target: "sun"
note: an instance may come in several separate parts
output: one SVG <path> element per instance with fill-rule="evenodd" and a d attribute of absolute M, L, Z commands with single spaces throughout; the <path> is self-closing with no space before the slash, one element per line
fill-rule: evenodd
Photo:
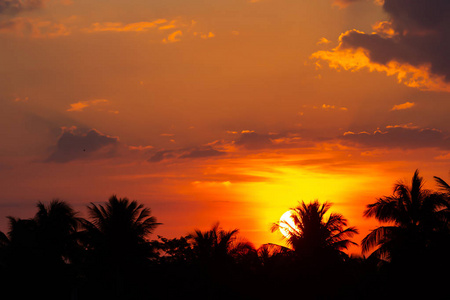
<path fill-rule="evenodd" d="M 295 231 L 296 226 L 295 225 L 293 218 L 292 219 L 293 212 L 292 210 L 288 210 L 280 217 L 279 224 L 279 229 L 282 234 L 287 238 L 289 238 L 290 237 L 292 232 Z"/>

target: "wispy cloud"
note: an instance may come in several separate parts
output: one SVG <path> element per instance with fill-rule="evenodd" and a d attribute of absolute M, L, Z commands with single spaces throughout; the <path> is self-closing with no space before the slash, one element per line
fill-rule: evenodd
<path fill-rule="evenodd" d="M 121 22 L 111 22 L 93 23 L 90 28 L 86 28 L 85 31 L 90 33 L 101 32 L 145 32 L 151 29 L 153 29 L 160 25 L 169 22 L 165 19 L 159 19 L 150 22 L 146 21 L 125 24 Z"/>
<path fill-rule="evenodd" d="M 65 111 L 74 112 L 81 112 L 86 108 L 99 105 L 100 104 L 104 104 L 109 103 L 109 101 L 105 99 L 94 99 L 96 100 L 81 101 L 74 103 L 70 104 L 70 108 L 69 108 Z"/>
<path fill-rule="evenodd" d="M 53 38 L 70 35 L 72 32 L 72 28 L 65 23 L 71 20 L 64 20 L 64 22 L 55 22 L 47 20 L 44 20 L 37 18 L 17 17 L 10 19 L 0 21 L 0 33 L 5 34 L 12 34 L 21 37 L 26 37 L 39 39 L 42 38 Z"/>
<path fill-rule="evenodd" d="M 162 41 L 162 43 L 166 44 L 169 43 L 173 43 L 181 41 L 181 37 L 183 34 L 184 33 L 180 30 L 178 30 L 168 35 L 166 39 L 165 37 Z"/>
<path fill-rule="evenodd" d="M 416 105 L 415 104 L 414 102 L 406 102 L 401 104 L 395 105 L 391 108 L 391 111 L 399 110 L 403 110 L 411 108 Z"/>

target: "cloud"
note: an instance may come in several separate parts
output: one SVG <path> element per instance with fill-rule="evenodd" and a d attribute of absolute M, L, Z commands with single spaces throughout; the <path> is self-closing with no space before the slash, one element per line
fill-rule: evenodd
<path fill-rule="evenodd" d="M 324 37 L 322 37 L 316 44 L 318 45 L 327 44 L 331 43 L 331 41 L 330 41 Z"/>
<path fill-rule="evenodd" d="M 194 32 L 193 34 L 194 36 L 198 36 L 202 39 L 209 39 L 215 37 L 215 34 L 211 32 L 207 33 L 198 32 Z"/>
<path fill-rule="evenodd" d="M 56 23 L 51 21 L 43 20 L 37 18 L 33 18 L 17 17 L 12 19 L 4 20 L 0 20 L 0 33 L 7 34 L 12 34 L 23 37 L 40 38 L 53 38 L 70 35 L 72 30 L 66 25 L 62 23 Z"/>
<path fill-rule="evenodd" d="M 449 135 L 444 133 L 440 130 L 427 128 L 423 129 L 408 124 L 406 125 L 401 125 L 387 126 L 386 129 L 382 131 L 378 129 L 372 133 L 366 132 L 352 133 L 354 132 L 347 132 L 343 135 L 342 140 L 351 144 L 362 146 L 378 148 L 397 148 L 406 149 L 431 148 L 450 149 L 450 139 Z"/>
<path fill-rule="evenodd" d="M 81 112 L 86 108 L 94 106 L 101 104 L 105 104 L 109 102 L 108 100 L 104 99 L 94 99 L 96 100 L 81 101 L 74 103 L 70 104 L 70 108 L 65 111 L 74 112 Z"/>
<path fill-rule="evenodd" d="M 321 107 L 322 109 L 327 110 L 332 110 L 336 109 L 346 111 L 349 109 L 345 107 L 336 107 L 335 105 L 323 104 Z"/>
<path fill-rule="evenodd" d="M 341 8 L 347 7 L 349 5 L 356 2 L 361 1 L 359 0 L 334 0 L 333 3 L 333 5 L 338 6 Z"/>
<path fill-rule="evenodd" d="M 208 147 L 204 149 L 194 149 L 180 156 L 179 158 L 198 158 L 215 157 L 220 156 L 226 154 L 226 152 L 217 150 L 212 148 L 213 147 Z"/>
<path fill-rule="evenodd" d="M 162 42 L 162 43 L 166 44 L 169 43 L 173 43 L 181 41 L 180 37 L 183 35 L 183 31 L 182 33 L 181 29 L 170 34 L 169 35 L 168 37 L 163 39 Z"/>
<path fill-rule="evenodd" d="M 235 141 L 235 145 L 243 147 L 246 149 L 253 150 L 259 149 L 270 148 L 272 145 L 273 147 L 272 138 L 276 138 L 267 134 L 261 134 L 251 131 L 243 131 L 240 137 Z"/>
<path fill-rule="evenodd" d="M 162 150 L 158 151 L 154 154 L 148 159 L 148 162 L 160 162 L 166 159 L 169 159 L 174 157 L 174 150 Z"/>
<path fill-rule="evenodd" d="M 61 136 L 59 138 L 52 154 L 47 158 L 45 162 L 49 162 L 64 163 L 76 160 L 89 159 L 100 159 L 110 157 L 114 155 L 119 145 L 119 138 L 110 136 L 101 133 L 95 129 L 91 129 L 86 132 L 79 130 L 75 127 L 63 127 Z"/>
<path fill-rule="evenodd" d="M 43 5 L 43 1 L 41 0 L 0 0 L 0 14 L 5 14 L 14 15 L 22 12 L 25 11 L 33 10 L 41 8 Z"/>
<path fill-rule="evenodd" d="M 450 91 L 450 61 L 447 56 L 450 51 L 450 0 L 384 0 L 383 9 L 390 17 L 390 21 L 378 22 L 373 28 L 375 32 L 367 33 L 356 30 L 350 30 L 342 34 L 339 38 L 339 45 L 334 49 L 327 51 L 318 51 L 311 56 L 328 62 L 331 68 L 341 68 L 354 71 L 366 68 L 372 71 L 384 72 L 388 75 L 396 75 L 399 81 L 409 86 L 426 90 Z"/>
<path fill-rule="evenodd" d="M 207 145 L 205 146 L 201 146 L 199 147 L 178 149 L 166 150 L 160 150 L 154 153 L 148 160 L 150 162 L 160 162 L 164 160 L 173 159 L 194 159 L 223 156 L 228 152 L 221 150 L 216 149 L 211 145 Z"/>
<path fill-rule="evenodd" d="M 416 104 L 413 102 L 406 102 L 402 104 L 394 105 L 391 110 L 392 111 L 399 110 L 403 110 L 411 108 Z"/>
<path fill-rule="evenodd" d="M 165 19 L 158 19 L 151 22 L 143 21 L 145 22 L 138 22 L 125 24 L 121 22 L 105 22 L 99 23 L 99 22 L 92 24 L 90 28 L 85 29 L 85 31 L 90 33 L 101 32 L 145 32 L 151 29 L 155 28 L 160 25 L 169 22 Z"/>

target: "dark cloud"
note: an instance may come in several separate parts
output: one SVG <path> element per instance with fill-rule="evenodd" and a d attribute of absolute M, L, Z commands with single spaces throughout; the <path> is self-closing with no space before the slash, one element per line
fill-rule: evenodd
<path fill-rule="evenodd" d="M 434 129 L 405 128 L 403 127 L 391 127 L 383 131 L 379 130 L 372 133 L 363 132 L 359 133 L 347 133 L 343 136 L 343 140 L 350 143 L 369 147 L 380 148 L 398 148 L 405 149 L 430 148 L 450 149 L 450 139 L 448 135 L 438 130 Z"/>
<path fill-rule="evenodd" d="M 13 15 L 20 13 L 20 12 L 32 10 L 40 8 L 44 5 L 42 0 L 0 0 L 0 14 L 4 14 Z"/>
<path fill-rule="evenodd" d="M 198 158 L 213 157 L 220 156 L 226 154 L 226 152 L 221 151 L 208 147 L 209 148 L 201 149 L 194 149 L 180 156 L 179 158 Z"/>
<path fill-rule="evenodd" d="M 108 136 L 101 133 L 94 129 L 92 129 L 84 133 L 74 128 L 64 128 L 62 134 L 59 138 L 54 151 L 45 162 L 52 162 L 63 163 L 75 160 L 86 159 L 98 159 L 110 157 L 114 155 L 119 145 L 119 141 L 117 137 Z"/>
<path fill-rule="evenodd" d="M 214 149 L 213 147 L 209 146 L 204 147 L 200 147 L 187 149 L 164 150 L 160 150 L 154 153 L 148 160 L 150 162 L 160 162 L 164 160 L 171 159 L 193 159 L 200 158 L 213 157 L 220 156 L 226 154 L 226 152 Z"/>
<path fill-rule="evenodd" d="M 235 141 L 235 145 L 243 147 L 250 150 L 255 150 L 260 149 L 269 148 L 274 145 L 272 139 L 276 137 L 273 136 L 268 134 L 261 134 L 254 132 L 245 132 L 241 134 L 241 136 Z"/>
<path fill-rule="evenodd" d="M 426 66 L 432 74 L 442 77 L 445 82 L 450 83 L 450 61 L 448 57 L 450 50 L 450 0 L 385 0 L 383 6 L 384 11 L 390 16 L 389 22 L 383 22 L 376 33 L 368 34 L 353 30 L 341 36 L 341 49 L 351 48 L 355 49 L 362 48 L 366 50 L 372 62 L 385 65 L 392 61 L 404 64 L 408 64 L 418 68 Z"/>
<path fill-rule="evenodd" d="M 154 153 L 150 159 L 147 160 L 150 162 L 160 162 L 166 159 L 169 159 L 174 157 L 174 150 L 159 150 L 161 151 L 157 151 L 155 154 Z"/>

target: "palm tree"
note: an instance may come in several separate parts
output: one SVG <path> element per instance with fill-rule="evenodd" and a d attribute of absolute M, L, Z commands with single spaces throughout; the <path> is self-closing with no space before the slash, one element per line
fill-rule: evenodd
<path fill-rule="evenodd" d="M 241 277 L 244 274 L 245 266 L 252 265 L 254 261 L 257 262 L 257 256 L 256 251 L 251 243 L 238 238 L 239 229 L 223 230 L 217 222 L 210 230 L 202 231 L 197 229 L 190 235 L 190 239 L 195 258 L 193 277 L 193 283 L 196 287 L 196 297 L 200 299 L 228 299 L 235 298 L 244 281 Z"/>
<path fill-rule="evenodd" d="M 321 205 L 317 200 L 308 204 L 304 202 L 300 203 L 296 208 L 291 209 L 293 213 L 291 217 L 295 225 L 294 227 L 290 226 L 288 222 L 283 221 L 275 223 L 272 227 L 272 232 L 283 229 L 289 228 L 289 235 L 286 237 L 287 243 L 293 250 L 296 257 L 308 258 L 315 257 L 321 259 L 328 257 L 337 257 L 344 258 L 348 256 L 342 251 L 348 248 L 348 246 L 355 243 L 349 240 L 354 234 L 358 234 L 358 230 L 354 227 L 347 227 L 347 221 L 341 214 L 335 213 L 331 213 L 326 219 L 325 216 L 332 205 L 326 202 Z"/>
<path fill-rule="evenodd" d="M 224 261 L 232 259 L 230 258 L 235 258 L 241 254 L 245 253 L 249 250 L 254 250 L 253 246 L 247 242 L 238 240 L 237 237 L 239 230 L 235 229 L 227 231 L 220 228 L 219 223 L 215 223 L 211 229 L 207 231 L 203 231 L 196 229 L 190 237 L 193 244 L 193 248 L 196 255 L 201 261 Z"/>
<path fill-rule="evenodd" d="M 157 223 L 156 217 L 151 216 L 151 210 L 136 201 L 131 201 L 126 198 L 117 198 L 114 194 L 105 205 L 97 205 L 93 203 L 88 207 L 89 213 L 92 221 L 85 221 L 84 226 L 89 236 L 87 247 L 97 251 L 109 253 L 115 261 L 120 261 L 132 258 L 137 254 L 141 257 L 150 257 L 151 253 L 146 252 L 148 244 L 147 236 L 152 233 L 157 226 L 162 223 Z"/>
<path fill-rule="evenodd" d="M 77 212 L 69 205 L 66 202 L 58 200 L 53 200 L 47 205 L 39 201 L 37 205 L 38 211 L 34 218 L 38 228 L 38 239 L 43 252 L 50 260 L 63 262 L 63 261 L 70 262 L 78 258 L 80 249 L 77 239 L 77 233 L 79 226 L 82 222 L 81 218 L 77 217 Z"/>
<path fill-rule="evenodd" d="M 5 267 L 9 273 L 7 281 L 12 281 L 4 286 L 13 289 L 18 287 L 16 285 L 28 286 L 28 289 L 16 289 L 15 294 L 19 293 L 18 297 L 28 297 L 27 293 L 44 296 L 49 299 L 55 297 L 62 299 L 68 298 L 74 283 L 75 276 L 73 264 L 79 256 L 81 250 L 77 241 L 77 230 L 80 219 L 76 217 L 76 212 L 65 202 L 58 200 L 53 200 L 48 206 L 40 202 L 37 205 L 38 211 L 33 218 L 27 219 L 8 217 L 10 231 L 6 234 L 1 233 L 2 257 Z M 51 281 L 53 286 L 44 292 L 41 287 Z"/>
<path fill-rule="evenodd" d="M 364 213 L 364 217 L 375 217 L 378 221 L 389 224 L 384 226 L 380 226 L 370 232 L 362 241 L 362 249 L 363 253 L 369 252 L 372 248 L 377 247 L 373 254 L 378 257 L 390 261 L 407 261 L 422 256 L 434 233 L 440 223 L 439 212 L 442 208 L 444 202 L 441 194 L 435 193 L 423 187 L 424 183 L 423 178 L 419 176 L 419 172 L 415 170 L 410 187 L 405 183 L 401 181 L 397 182 L 394 186 L 393 195 L 378 198 L 376 202 L 368 205 Z"/>
<path fill-rule="evenodd" d="M 76 235 L 78 227 L 82 219 L 76 217 L 77 213 L 65 202 L 58 200 L 52 200 L 48 206 L 39 201 L 37 205 L 38 211 L 32 219 L 24 219 L 8 217 L 10 230 L 7 235 L 1 232 L 1 244 L 5 247 L 10 247 L 16 251 L 33 251 L 46 264 L 55 263 L 57 264 L 67 262 L 72 258 L 78 245 Z"/>
<path fill-rule="evenodd" d="M 436 181 L 441 192 L 443 197 L 442 206 L 440 210 L 436 213 L 440 215 L 439 216 L 445 229 L 449 230 L 450 232 L 450 185 L 445 181 L 439 177 L 435 176 L 434 177 L 435 181 Z"/>
<path fill-rule="evenodd" d="M 83 236 L 84 245 L 88 250 L 88 263 L 95 266 L 88 268 L 98 273 L 91 275 L 106 279 L 107 289 L 111 289 L 109 281 L 114 283 L 115 296 L 119 297 L 123 296 L 124 290 L 127 283 L 131 284 L 140 279 L 142 273 L 148 264 L 150 259 L 156 255 L 154 250 L 147 238 L 159 224 L 155 217 L 151 215 L 151 210 L 136 201 L 131 201 L 126 198 L 117 198 L 114 194 L 105 205 L 99 205 L 92 203 L 88 206 L 88 210 L 91 221 L 85 221 L 83 225 L 85 229 Z"/>

